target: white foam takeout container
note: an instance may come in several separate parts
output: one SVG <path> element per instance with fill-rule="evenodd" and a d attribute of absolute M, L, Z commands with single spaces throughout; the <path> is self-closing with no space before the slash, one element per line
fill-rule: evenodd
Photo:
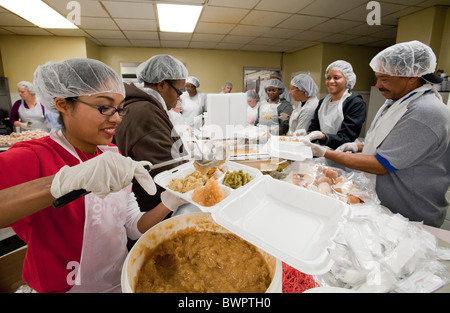
<path fill-rule="evenodd" d="M 271 136 L 270 138 L 264 147 L 264 151 L 268 153 L 271 156 L 289 160 L 298 161 L 302 161 L 306 159 L 310 159 L 313 157 L 312 153 L 311 148 L 300 142 L 301 137 L 280 136 Z"/>
<path fill-rule="evenodd" d="M 154 178 L 157 184 L 197 206 L 202 212 L 210 212 L 212 217 L 218 224 L 289 265 L 304 273 L 312 275 L 320 275 L 329 271 L 333 263 L 328 251 L 335 247 L 334 239 L 340 227 L 344 224 L 349 210 L 347 204 L 338 200 L 326 196 L 262 174 L 256 169 L 232 161 L 225 164 L 231 172 L 240 169 L 254 177 L 249 183 L 235 190 L 221 185 L 227 193 L 225 199 L 211 207 L 203 207 L 192 201 L 192 195 L 184 194 L 170 190 L 166 187 L 172 178 L 182 178 L 196 170 L 191 162 L 159 174 Z"/>

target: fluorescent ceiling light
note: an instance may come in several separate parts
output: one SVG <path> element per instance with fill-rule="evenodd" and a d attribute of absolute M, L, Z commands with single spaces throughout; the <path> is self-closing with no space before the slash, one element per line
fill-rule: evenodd
<path fill-rule="evenodd" d="M 38 26 L 42 28 L 79 28 L 46 4 L 39 0 L 0 0 L 0 5 L 19 16 Z"/>
<path fill-rule="evenodd" d="M 160 30 L 167 32 L 181 32 L 190 33 L 194 31 L 196 25 L 202 10 L 202 6 L 185 5 L 169 4 L 164 4 L 158 3 L 157 8 Z"/>

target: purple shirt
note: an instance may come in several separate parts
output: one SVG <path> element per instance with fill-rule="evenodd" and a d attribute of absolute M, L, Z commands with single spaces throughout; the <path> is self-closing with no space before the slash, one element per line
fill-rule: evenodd
<path fill-rule="evenodd" d="M 14 104 L 10 112 L 10 123 L 13 127 L 14 125 L 14 123 L 20 119 L 19 112 L 19 108 L 21 104 L 22 100 L 17 100 Z M 44 107 L 40 103 L 43 112 L 43 116 L 45 116 L 45 111 Z M 23 101 L 25 108 L 29 109 L 29 108 L 25 101 Z"/>

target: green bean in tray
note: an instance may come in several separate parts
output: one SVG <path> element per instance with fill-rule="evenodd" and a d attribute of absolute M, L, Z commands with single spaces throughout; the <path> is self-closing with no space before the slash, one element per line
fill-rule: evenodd
<path fill-rule="evenodd" d="M 227 171 L 224 177 L 223 184 L 224 185 L 234 189 L 236 189 L 250 182 L 251 178 L 249 174 L 245 173 L 241 170 L 237 171 L 232 171 L 234 172 Z"/>

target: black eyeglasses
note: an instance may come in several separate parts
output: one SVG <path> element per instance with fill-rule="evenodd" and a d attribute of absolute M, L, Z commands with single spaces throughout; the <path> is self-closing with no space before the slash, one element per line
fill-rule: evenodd
<path fill-rule="evenodd" d="M 181 96 L 183 92 L 175 87 L 173 85 L 171 81 L 170 80 L 166 80 L 171 87 L 176 91 L 178 97 L 179 97 Z"/>
<path fill-rule="evenodd" d="M 111 116 L 115 114 L 117 112 L 120 116 L 124 116 L 128 114 L 129 112 L 129 108 L 116 108 L 112 106 L 108 105 L 99 106 L 82 101 L 76 98 L 68 98 L 73 101 L 82 103 L 89 106 L 97 109 L 102 115 Z"/>

